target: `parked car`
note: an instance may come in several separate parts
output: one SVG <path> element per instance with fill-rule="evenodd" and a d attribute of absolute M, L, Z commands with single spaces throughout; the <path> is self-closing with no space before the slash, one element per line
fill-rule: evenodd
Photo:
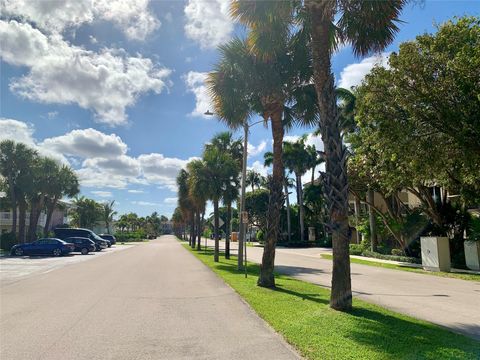
<path fill-rule="evenodd" d="M 81 237 L 70 237 L 63 240 L 66 242 L 74 245 L 74 251 L 79 251 L 82 255 L 86 255 L 90 252 L 96 251 L 96 247 L 95 242 L 87 238 Z"/>
<path fill-rule="evenodd" d="M 116 239 L 114 235 L 108 234 L 100 234 L 99 236 L 103 239 L 108 241 L 110 242 L 110 246 L 116 244 Z"/>
<path fill-rule="evenodd" d="M 66 242 L 62 240 L 55 238 L 43 238 L 31 243 L 17 244 L 12 247 L 11 251 L 11 255 L 19 256 L 28 255 L 50 255 L 57 256 L 66 255 L 73 251 L 74 251 L 74 245 Z"/>
<path fill-rule="evenodd" d="M 108 247 L 108 241 L 101 238 L 96 234 L 92 231 L 88 229 L 76 228 L 55 228 L 54 231 L 56 237 L 60 239 L 65 239 L 71 237 L 82 237 L 87 238 L 95 242 L 96 247 L 96 251 L 100 251 Z"/>

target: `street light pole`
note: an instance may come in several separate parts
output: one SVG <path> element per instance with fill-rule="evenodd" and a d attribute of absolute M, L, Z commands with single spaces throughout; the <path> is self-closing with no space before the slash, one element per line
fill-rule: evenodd
<path fill-rule="evenodd" d="M 249 128 L 247 120 L 245 119 L 243 124 L 244 132 L 243 156 L 242 163 L 241 193 L 240 208 L 240 214 L 238 246 L 238 253 L 237 266 L 238 270 L 243 270 L 243 250 L 245 239 L 246 232 L 245 225 L 243 221 L 243 214 L 245 210 L 245 202 L 246 180 L 247 155 L 248 143 L 248 134 Z"/>

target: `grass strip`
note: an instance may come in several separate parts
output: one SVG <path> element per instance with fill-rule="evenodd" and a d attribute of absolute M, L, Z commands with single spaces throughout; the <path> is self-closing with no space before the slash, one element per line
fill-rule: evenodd
<path fill-rule="evenodd" d="M 211 269 L 249 303 L 252 308 L 307 359 L 480 359 L 480 342 L 451 332 L 436 325 L 390 311 L 378 306 L 354 298 L 354 310 L 348 313 L 334 311 L 328 306 L 330 291 L 319 286 L 280 275 L 276 276 L 276 289 L 267 289 L 256 286 L 260 266 L 253 264 L 248 265 L 248 279 L 244 278 L 244 273 L 237 271 L 236 257 L 227 260 L 222 256 L 217 264 L 213 260 L 213 250 L 194 251 L 185 243 L 185 248 Z"/>
<path fill-rule="evenodd" d="M 426 271 L 420 268 L 411 267 L 402 265 L 393 264 L 355 258 L 350 257 L 350 262 L 352 263 L 371 266 L 379 267 L 397 270 L 412 272 L 435 276 L 451 278 L 480 282 L 480 275 L 474 274 L 463 273 L 443 272 L 438 272 Z M 333 256 L 330 254 L 321 254 L 321 258 L 329 260 L 332 260 Z"/>

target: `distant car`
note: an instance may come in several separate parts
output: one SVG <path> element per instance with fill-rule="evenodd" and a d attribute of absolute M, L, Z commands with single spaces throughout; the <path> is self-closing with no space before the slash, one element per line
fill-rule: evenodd
<path fill-rule="evenodd" d="M 90 252 L 95 252 L 96 248 L 95 242 L 87 238 L 81 237 L 70 237 L 63 240 L 66 242 L 74 245 L 74 251 L 79 251 L 82 255 L 86 255 Z"/>
<path fill-rule="evenodd" d="M 54 228 L 55 236 L 60 239 L 63 239 L 71 237 L 82 237 L 87 238 L 95 242 L 96 247 L 96 251 L 100 251 L 108 247 L 109 242 L 103 239 L 96 234 L 92 231 L 88 229 L 76 228 Z"/>
<path fill-rule="evenodd" d="M 99 234 L 99 235 L 101 238 L 110 242 L 110 246 L 116 244 L 116 239 L 114 235 L 108 234 Z"/>
<path fill-rule="evenodd" d="M 66 255 L 73 251 L 74 251 L 74 245 L 66 242 L 62 240 L 55 238 L 42 238 L 32 243 L 18 244 L 13 246 L 11 250 L 11 255 L 19 256 L 28 255 L 50 255 L 57 256 Z"/>

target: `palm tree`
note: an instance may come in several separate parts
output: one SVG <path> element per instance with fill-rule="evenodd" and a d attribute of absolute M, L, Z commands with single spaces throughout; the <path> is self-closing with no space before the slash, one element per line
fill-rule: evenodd
<path fill-rule="evenodd" d="M 92 228 L 95 224 L 101 217 L 101 205 L 94 200 L 86 198 L 83 196 L 79 197 L 75 197 L 73 201 L 74 207 L 71 212 L 72 218 L 72 222 L 79 227 L 88 228 Z"/>
<path fill-rule="evenodd" d="M 194 225 L 194 217 L 192 200 L 190 196 L 189 187 L 188 185 L 189 181 L 189 174 L 186 170 L 182 169 L 177 176 L 176 180 L 178 189 L 178 206 L 182 214 L 185 221 L 190 224 L 190 230 L 189 245 L 192 246 L 195 240 Z"/>
<path fill-rule="evenodd" d="M 50 225 L 53 212 L 59 200 L 64 196 L 73 197 L 79 193 L 79 184 L 77 176 L 69 166 L 63 165 L 55 176 L 50 179 L 49 190 L 45 200 L 47 212 L 46 223 L 44 229 L 44 237 L 48 236 L 48 232 L 50 229 Z"/>
<path fill-rule="evenodd" d="M 110 225 L 113 220 L 113 218 L 117 213 L 117 211 L 114 211 L 114 208 L 115 200 L 110 201 L 112 202 L 106 202 L 102 204 L 101 203 L 102 213 L 102 219 L 105 223 L 107 229 L 107 233 L 110 234 Z"/>
<path fill-rule="evenodd" d="M 214 146 L 206 146 L 203 155 L 203 159 L 205 166 L 206 175 L 209 180 L 208 185 L 209 185 L 208 190 L 209 199 L 212 200 L 214 208 L 214 234 L 215 242 L 214 261 L 219 262 L 219 202 L 223 197 L 232 179 L 231 175 L 238 171 L 238 162 L 229 154 Z"/>
<path fill-rule="evenodd" d="M 197 236 L 198 239 L 197 244 L 197 250 L 201 249 L 202 226 L 209 190 L 209 178 L 208 180 L 205 164 L 202 160 L 191 160 L 187 165 L 188 175 L 189 173 L 188 182 L 189 195 L 195 209 Z"/>
<path fill-rule="evenodd" d="M 290 172 L 295 174 L 296 183 L 297 201 L 299 208 L 300 237 L 300 241 L 305 241 L 305 230 L 304 219 L 305 217 L 303 199 L 303 189 L 301 177 L 306 173 L 310 166 L 311 159 L 306 147 L 305 142 L 306 137 L 305 136 L 293 143 L 289 142 L 284 142 L 284 157 L 283 157 L 286 168 L 288 168 Z"/>
<path fill-rule="evenodd" d="M 252 188 L 252 192 L 256 191 L 255 190 L 254 188 L 256 185 L 259 190 L 262 183 L 262 177 L 259 173 L 254 170 L 248 170 L 247 173 L 246 182 L 247 186 L 251 186 Z"/>
<path fill-rule="evenodd" d="M 338 310 L 349 310 L 352 306 L 349 248 L 350 232 L 348 221 L 348 187 L 346 163 L 347 151 L 342 141 L 334 82 L 331 65 L 331 57 L 340 41 L 351 45 L 355 55 L 362 56 L 381 51 L 392 42 L 398 29 L 399 16 L 407 0 L 389 0 L 379 1 L 375 0 L 357 1 L 338 0 L 334 1 L 320 0 L 304 0 L 309 21 L 305 26 L 310 27 L 314 80 L 318 101 L 322 139 L 325 146 L 326 172 L 326 180 L 324 188 L 328 201 L 332 233 L 333 251 L 332 289 L 331 293 L 330 306 Z"/>

